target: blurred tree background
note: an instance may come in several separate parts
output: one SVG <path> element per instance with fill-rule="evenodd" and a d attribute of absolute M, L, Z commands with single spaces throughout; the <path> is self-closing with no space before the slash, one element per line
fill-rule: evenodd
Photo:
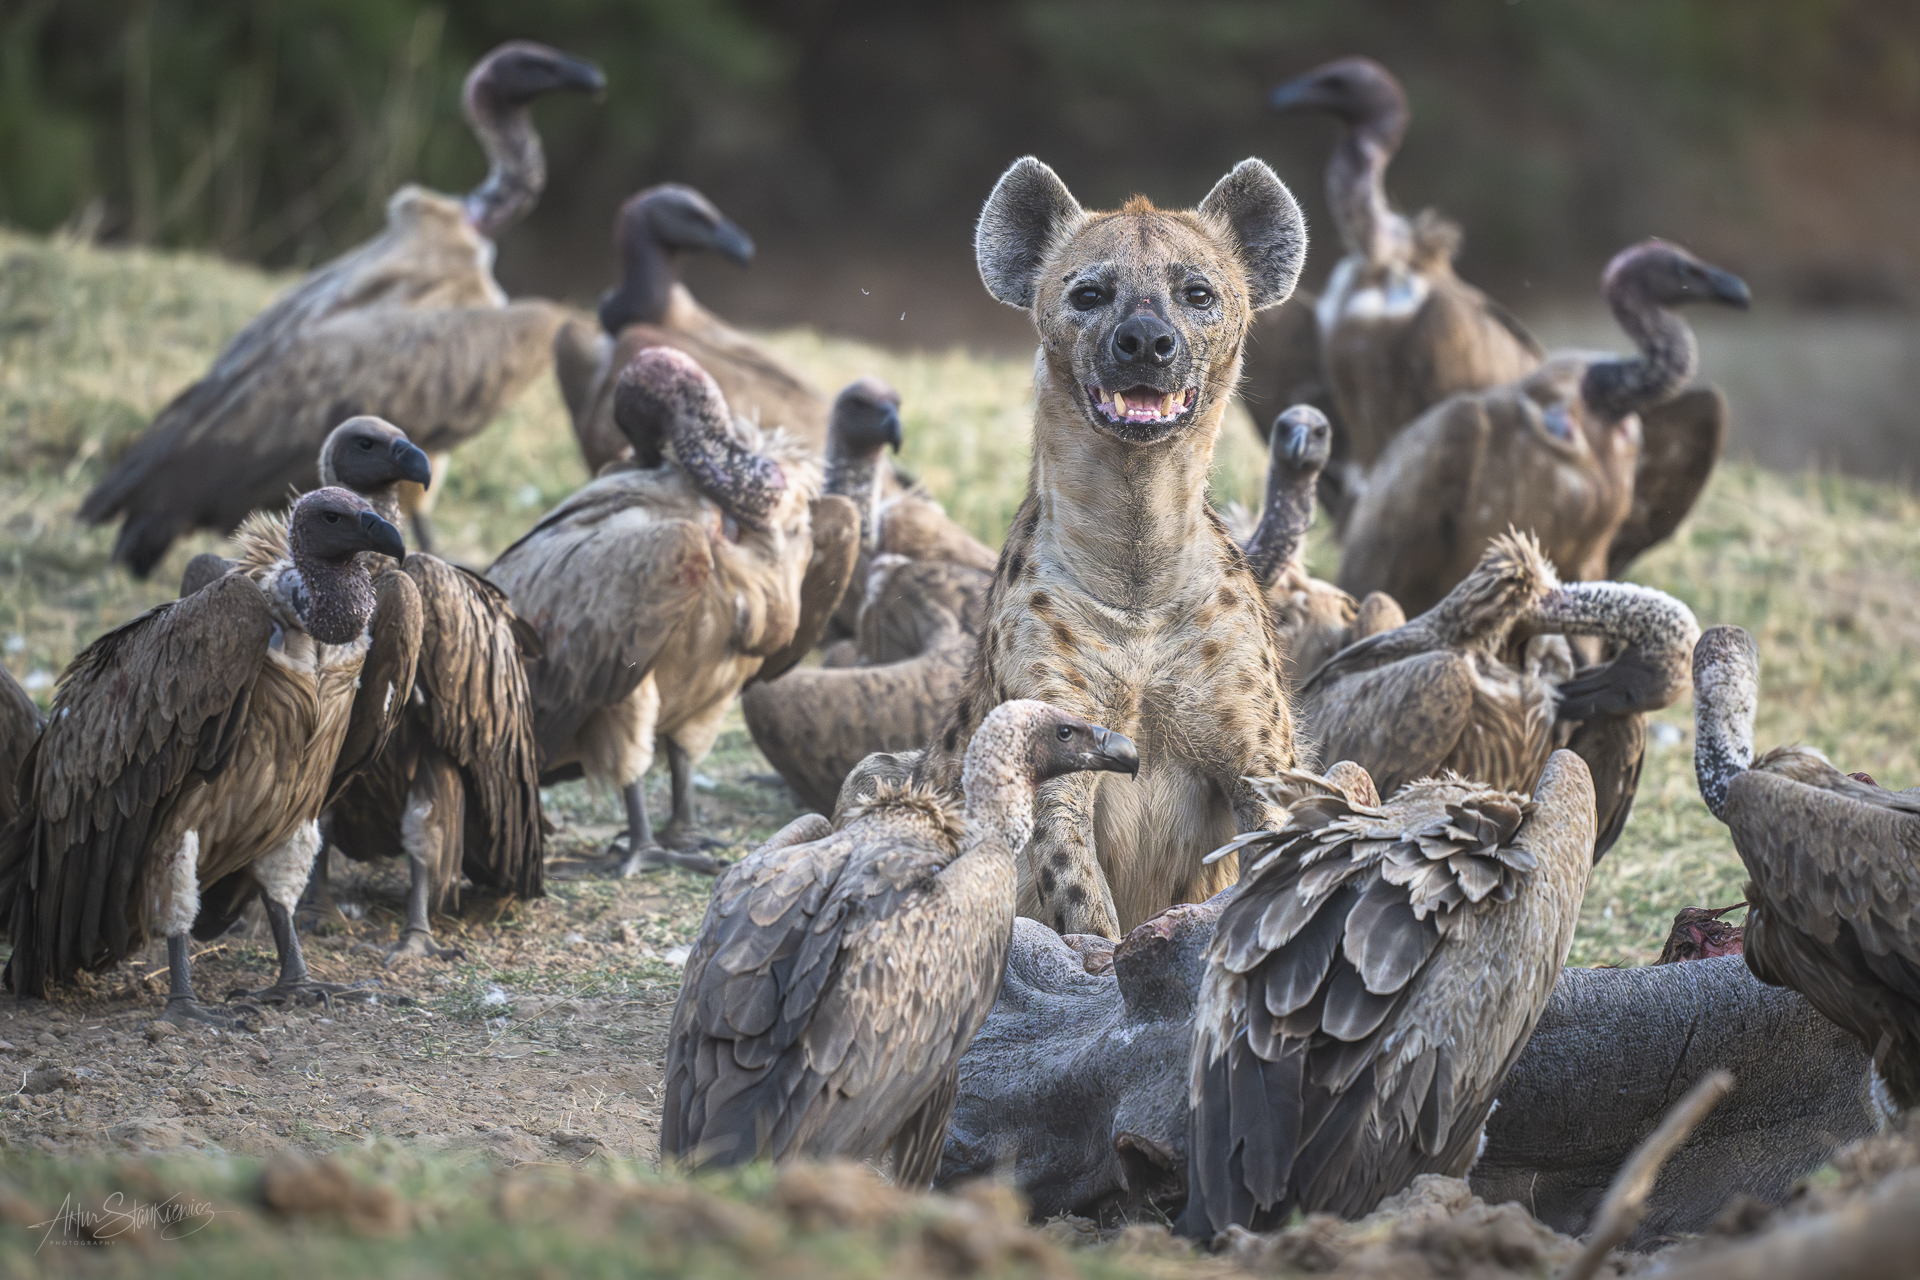
<path fill-rule="evenodd" d="M 1113 204 L 1133 191 L 1188 204 L 1243 155 L 1268 158 L 1304 199 L 1315 234 L 1314 283 L 1333 260 L 1320 180 L 1333 125 L 1268 114 L 1263 95 L 1274 83 L 1334 55 L 1367 52 L 1403 77 L 1414 123 L 1389 182 L 1399 205 L 1440 207 L 1468 229 L 1463 272 L 1506 295 L 1586 297 L 1611 251 L 1648 233 L 1682 240 L 1802 305 L 1911 305 L 1920 270 L 1920 6 L 1909 0 L 1289 0 L 983 0 L 924 7 L 876 0 L 462 0 L 0 0 L 0 222 L 124 242 L 197 247 L 276 266 L 309 265 L 359 241 L 378 225 L 388 193 L 406 180 L 461 192 L 485 167 L 459 115 L 459 83 L 471 61 L 505 38 L 535 37 L 602 63 L 611 87 L 602 103 L 553 98 L 536 107 L 552 181 L 534 218 L 503 239 L 500 274 L 509 289 L 586 299 L 610 276 L 612 210 L 634 188 L 669 179 L 697 184 L 762 242 L 753 273 L 699 265 L 695 286 L 748 323 L 824 322 L 885 339 L 894 312 L 923 311 L 891 336 L 928 341 L 1002 333 L 971 276 L 970 223 L 996 174 L 1028 151 L 1049 160 L 1087 204 Z"/>

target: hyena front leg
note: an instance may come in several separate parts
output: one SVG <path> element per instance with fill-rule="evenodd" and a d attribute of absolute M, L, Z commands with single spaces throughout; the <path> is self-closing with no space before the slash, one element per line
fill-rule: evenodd
<path fill-rule="evenodd" d="M 1021 862 L 1020 912 L 1063 933 L 1082 933 L 1118 939 L 1118 917 L 1110 887 L 1098 861 L 1094 835 L 1094 805 L 1099 778 L 1092 774 L 1071 774 L 1046 783 L 1036 795 L 1034 830 Z"/>

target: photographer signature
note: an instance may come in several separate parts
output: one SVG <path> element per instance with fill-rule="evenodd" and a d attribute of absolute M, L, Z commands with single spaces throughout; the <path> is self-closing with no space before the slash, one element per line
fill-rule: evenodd
<path fill-rule="evenodd" d="M 156 1203 L 128 1202 L 120 1191 L 108 1195 L 97 1208 L 75 1204 L 72 1195 L 65 1197 L 57 1214 L 26 1229 L 43 1233 L 36 1254 L 50 1241 L 63 1245 L 105 1245 L 131 1232 L 156 1231 L 162 1240 L 177 1240 L 192 1235 L 210 1224 L 219 1211 L 210 1203 L 180 1193 Z"/>

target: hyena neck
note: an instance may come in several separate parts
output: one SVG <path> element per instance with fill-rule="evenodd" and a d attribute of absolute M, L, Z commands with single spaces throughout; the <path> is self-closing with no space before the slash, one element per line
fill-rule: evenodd
<path fill-rule="evenodd" d="M 1049 375 L 1047 361 L 1036 366 L 1036 419 L 1029 491 L 1038 504 L 1040 537 L 1089 594 L 1114 608 L 1147 609 L 1189 595 L 1195 587 L 1197 567 L 1211 559 L 1212 536 L 1206 498 L 1211 463 L 1226 400 L 1218 395 L 1198 410 L 1201 416 L 1176 439 L 1150 445 L 1129 445 L 1104 434 L 1088 423 L 1072 381 Z"/>

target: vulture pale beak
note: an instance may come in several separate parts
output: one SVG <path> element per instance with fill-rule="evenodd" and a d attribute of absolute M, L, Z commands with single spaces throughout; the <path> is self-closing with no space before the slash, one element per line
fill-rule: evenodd
<path fill-rule="evenodd" d="M 750 264 L 755 254 L 755 243 L 742 229 L 730 221 L 722 218 L 714 230 L 713 246 L 715 250 L 738 265 L 744 267 Z"/>
<path fill-rule="evenodd" d="M 371 511 L 362 511 L 359 518 L 362 529 L 368 540 L 368 548 L 403 562 L 406 554 L 404 539 L 397 528 Z"/>
<path fill-rule="evenodd" d="M 429 457 L 422 449 L 405 439 L 395 439 L 390 451 L 399 478 L 425 486 L 431 483 L 431 465 Z"/>
<path fill-rule="evenodd" d="M 1137 778 L 1140 762 L 1136 746 L 1130 738 L 1102 726 L 1094 731 L 1096 757 L 1099 771 L 1122 772 Z"/>
<path fill-rule="evenodd" d="M 903 431 L 901 421 L 897 410 L 891 407 L 886 410 L 881 422 L 881 436 L 896 455 L 903 444 Z"/>

